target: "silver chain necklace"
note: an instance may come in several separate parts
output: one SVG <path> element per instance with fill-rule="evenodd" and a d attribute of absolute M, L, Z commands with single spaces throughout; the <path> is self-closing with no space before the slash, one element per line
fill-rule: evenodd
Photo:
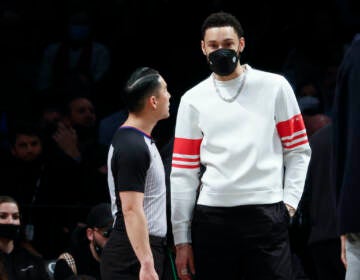
<path fill-rule="evenodd" d="M 229 98 L 224 97 L 221 93 L 218 87 L 217 87 L 214 74 L 212 75 L 213 81 L 214 86 L 217 93 L 222 100 L 226 102 L 231 103 L 235 100 L 236 100 L 239 95 L 241 92 L 245 84 L 246 76 L 245 72 L 243 72 L 243 76 L 240 82 L 242 82 L 241 83 L 235 95 Z"/>

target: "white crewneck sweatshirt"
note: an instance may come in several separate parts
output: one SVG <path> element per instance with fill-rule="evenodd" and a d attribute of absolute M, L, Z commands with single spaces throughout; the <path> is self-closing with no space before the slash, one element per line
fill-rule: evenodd
<path fill-rule="evenodd" d="M 283 201 L 296 209 L 302 194 L 311 152 L 301 114 L 293 90 L 285 78 L 280 75 L 257 70 L 246 64 L 245 76 L 224 82 L 214 80 L 212 75 L 189 90 L 182 96 L 177 114 L 171 176 L 171 190 L 172 222 L 175 244 L 191 242 L 190 229 L 192 213 L 194 207 L 197 188 L 201 185 L 201 190 L 197 203 L 201 205 L 225 207 L 274 203 Z M 233 103 L 224 101 L 236 94 L 241 82 L 246 83 Z M 200 163 L 206 168 L 200 182 L 199 177 Z M 218 89 L 217 93 L 214 83 Z"/>

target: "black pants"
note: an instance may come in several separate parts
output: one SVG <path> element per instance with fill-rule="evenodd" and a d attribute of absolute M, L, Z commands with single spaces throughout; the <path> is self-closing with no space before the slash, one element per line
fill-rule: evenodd
<path fill-rule="evenodd" d="M 275 279 L 292 280 L 293 278 L 288 232 L 289 215 L 283 202 L 273 204 L 261 205 L 249 205 L 234 207 L 220 207 L 196 206 L 192 227 L 192 236 L 196 274 L 196 280 L 216 280 L 222 279 L 233 280 L 260 280 Z"/>
<path fill-rule="evenodd" d="M 133 250 L 127 235 L 118 231 L 114 230 L 111 234 L 109 239 L 104 248 L 101 258 L 101 276 L 102 280 L 135 280 L 139 279 L 140 264 Z M 162 277 L 166 255 L 165 246 L 165 238 L 150 236 L 150 243 L 154 261 L 155 268 L 160 280 Z"/>

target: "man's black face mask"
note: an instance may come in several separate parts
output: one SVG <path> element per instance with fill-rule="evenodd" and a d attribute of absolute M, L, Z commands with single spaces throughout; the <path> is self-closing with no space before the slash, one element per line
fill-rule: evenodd
<path fill-rule="evenodd" d="M 239 57 L 234 49 L 219 49 L 209 54 L 208 58 L 210 67 L 211 70 L 218 75 L 222 76 L 226 76 L 229 75 L 234 72 L 235 69 L 239 60 Z"/>

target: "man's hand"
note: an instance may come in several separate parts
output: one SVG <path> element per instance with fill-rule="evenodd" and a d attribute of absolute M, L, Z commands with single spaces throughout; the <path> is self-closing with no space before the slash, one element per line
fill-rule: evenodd
<path fill-rule="evenodd" d="M 346 250 L 346 235 L 342 235 L 340 236 L 341 242 L 341 260 L 343 263 L 345 267 L 345 269 L 347 269 L 347 265 Z"/>
<path fill-rule="evenodd" d="M 78 141 L 76 132 L 73 128 L 65 126 L 66 125 L 61 122 L 59 122 L 58 127 L 56 132 L 54 133 L 53 138 L 61 149 L 69 156 L 74 159 L 79 158 L 81 154 L 78 148 Z"/>
<path fill-rule="evenodd" d="M 190 280 L 193 278 L 190 276 L 195 274 L 194 260 L 193 253 L 193 252 L 191 244 L 187 243 L 183 243 L 185 244 L 180 244 L 176 245 L 176 259 L 175 261 L 178 275 L 181 280 Z"/>
<path fill-rule="evenodd" d="M 291 206 L 290 205 L 285 203 L 287 209 L 290 216 L 291 217 L 293 217 L 295 215 L 296 209 Z"/>

